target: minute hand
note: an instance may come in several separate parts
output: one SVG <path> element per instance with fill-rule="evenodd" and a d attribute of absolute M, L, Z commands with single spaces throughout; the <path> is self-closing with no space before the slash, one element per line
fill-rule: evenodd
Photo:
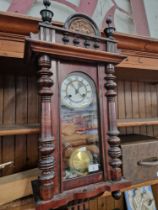
<path fill-rule="evenodd" d="M 73 83 L 70 83 L 71 87 L 73 87 L 74 91 L 75 89 L 75 94 L 79 93 L 78 92 L 78 90 Z"/>
<path fill-rule="evenodd" d="M 84 86 L 80 86 L 79 90 L 78 88 L 78 93 L 81 97 L 85 97 L 87 93 L 87 92 L 84 88 L 84 93 L 83 91 L 81 92 L 80 93 L 80 88 Z"/>

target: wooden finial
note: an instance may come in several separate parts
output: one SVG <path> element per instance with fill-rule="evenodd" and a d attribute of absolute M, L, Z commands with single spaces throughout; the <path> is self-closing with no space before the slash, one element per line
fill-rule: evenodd
<path fill-rule="evenodd" d="M 43 3 L 46 8 L 47 10 L 48 8 L 51 4 L 52 3 L 48 0 L 43 0 Z"/>
<path fill-rule="evenodd" d="M 112 22 L 113 24 L 113 20 L 111 16 L 109 16 L 106 20 L 107 26 L 109 26 L 105 28 L 104 33 L 106 34 L 107 38 L 113 39 L 113 33 L 115 30 L 115 26 L 114 28 Z"/>
<path fill-rule="evenodd" d="M 40 11 L 40 12 L 42 19 L 43 22 L 50 24 L 52 21 L 52 17 L 53 19 L 54 13 L 50 10 L 47 8 L 50 7 L 51 3 L 49 0 L 43 0 L 43 3 L 45 7 L 46 8 Z"/>
<path fill-rule="evenodd" d="M 119 200 L 121 196 L 121 192 L 119 191 L 116 191 L 112 192 L 112 195 L 114 199 Z"/>

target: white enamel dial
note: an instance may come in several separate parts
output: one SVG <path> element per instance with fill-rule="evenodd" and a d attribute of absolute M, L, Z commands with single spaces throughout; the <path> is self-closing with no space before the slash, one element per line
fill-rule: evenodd
<path fill-rule="evenodd" d="M 73 73 L 66 77 L 65 79 L 62 83 L 61 88 L 61 99 L 62 105 L 64 105 L 69 108 L 80 109 L 84 108 L 88 106 L 92 103 L 93 99 L 93 86 L 91 81 L 88 76 L 84 75 L 86 74 L 77 73 Z"/>

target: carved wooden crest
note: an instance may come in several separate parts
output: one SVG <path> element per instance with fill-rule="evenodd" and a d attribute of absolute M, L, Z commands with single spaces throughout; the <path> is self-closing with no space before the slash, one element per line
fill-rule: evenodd
<path fill-rule="evenodd" d="M 64 26 L 66 29 L 81 33 L 94 36 L 98 36 L 100 35 L 99 30 L 95 22 L 89 17 L 83 14 L 75 14 L 71 16 L 66 20 L 66 21 L 64 25 Z"/>

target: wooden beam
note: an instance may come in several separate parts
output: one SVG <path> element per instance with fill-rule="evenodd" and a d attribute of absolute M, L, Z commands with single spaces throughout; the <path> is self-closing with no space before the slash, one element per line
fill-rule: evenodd
<path fill-rule="evenodd" d="M 15 41 L 16 40 L 12 40 L 8 38 L 8 41 L 6 38 L 5 40 L 0 38 L 0 56 L 7 57 L 23 58 L 24 56 L 24 42 L 21 42 L 17 40 Z"/>
<path fill-rule="evenodd" d="M 121 33 L 115 33 L 114 36 L 115 38 L 118 42 L 118 49 L 127 50 L 130 54 L 134 55 L 135 53 L 136 52 L 145 57 L 145 55 L 146 53 L 146 57 L 149 54 L 150 54 L 152 58 L 152 54 L 149 53 L 152 53 L 153 53 L 153 56 L 157 53 L 158 53 L 158 41 L 156 39 L 144 37 L 133 35 L 129 35 Z M 145 52 L 145 54 L 141 54 L 142 53 L 143 53 Z"/>
<path fill-rule="evenodd" d="M 25 49 L 26 49 L 24 57 L 25 57 L 26 61 L 29 60 L 32 53 L 39 53 L 39 52 L 44 54 L 45 53 L 52 56 L 57 57 L 55 56 L 60 56 L 64 58 L 64 57 L 68 59 L 80 59 L 84 61 L 87 60 L 91 60 L 94 62 L 99 62 L 97 61 L 106 62 L 110 62 L 116 64 L 120 62 L 127 57 L 124 57 L 126 56 L 116 53 L 112 53 L 105 51 L 103 51 L 99 50 L 95 51 L 92 49 L 82 48 L 70 45 L 65 45 L 58 43 L 43 42 L 41 41 L 35 40 L 31 40 L 31 38 L 27 38 L 25 44 Z"/>
<path fill-rule="evenodd" d="M 127 59 L 122 61 L 119 65 L 117 65 L 118 68 L 131 69 L 139 69 L 154 70 L 158 70 L 158 59 L 145 57 L 141 56 L 131 56 L 129 55 Z"/>
<path fill-rule="evenodd" d="M 17 199 L 27 196 L 32 194 L 32 190 L 31 183 L 32 180 L 37 179 L 38 173 L 39 175 L 39 170 L 37 169 L 33 169 L 26 171 L 3 177 L 0 178 L 0 193 L 1 191 L 0 199 L 0 205 L 2 205 Z"/>

